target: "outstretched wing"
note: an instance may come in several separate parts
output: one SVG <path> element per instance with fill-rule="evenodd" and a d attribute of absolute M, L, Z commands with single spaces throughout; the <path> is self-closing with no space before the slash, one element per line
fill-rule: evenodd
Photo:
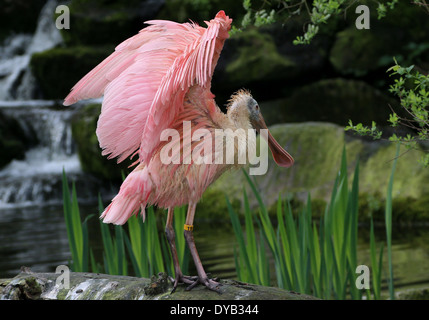
<path fill-rule="evenodd" d="M 148 21 L 149 26 L 119 45 L 114 52 L 78 82 L 64 101 L 64 105 L 70 105 L 81 99 L 94 98 L 104 95 L 101 114 L 98 121 L 97 134 L 104 155 L 109 155 L 109 158 L 118 157 L 119 163 L 139 150 L 140 161 L 148 161 L 159 143 L 161 132 L 171 124 L 181 111 L 186 93 L 191 86 L 197 85 L 210 90 L 211 78 L 232 21 L 224 12 L 220 11 L 215 18 L 206 23 L 207 29 L 192 23 L 181 24 L 169 21 L 157 20 Z"/>

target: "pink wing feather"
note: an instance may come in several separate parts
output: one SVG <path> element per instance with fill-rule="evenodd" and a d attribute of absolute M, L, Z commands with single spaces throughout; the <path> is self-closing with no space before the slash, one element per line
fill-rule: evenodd
<path fill-rule="evenodd" d="M 232 21 L 221 10 L 211 22 L 206 22 L 208 27 L 204 28 L 192 23 L 181 24 L 169 21 L 159 20 L 146 21 L 149 26 L 117 46 L 114 52 L 78 82 L 64 101 L 64 105 L 70 105 L 81 99 L 94 98 L 104 95 L 101 114 L 98 121 L 97 134 L 103 153 L 111 158 L 118 157 L 119 163 L 139 150 L 140 162 L 147 162 L 159 143 L 161 132 L 170 126 L 183 107 L 183 100 L 189 88 L 196 84 L 204 88 L 210 88 L 211 78 Z"/>

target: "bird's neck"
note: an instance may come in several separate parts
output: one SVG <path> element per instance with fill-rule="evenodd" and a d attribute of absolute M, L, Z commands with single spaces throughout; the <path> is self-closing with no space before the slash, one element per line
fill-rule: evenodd
<path fill-rule="evenodd" d="M 252 128 L 251 124 L 250 124 L 247 110 L 242 110 L 238 107 L 234 109 L 230 108 L 228 111 L 227 116 L 234 129 L 243 129 L 247 131 L 247 130 Z"/>

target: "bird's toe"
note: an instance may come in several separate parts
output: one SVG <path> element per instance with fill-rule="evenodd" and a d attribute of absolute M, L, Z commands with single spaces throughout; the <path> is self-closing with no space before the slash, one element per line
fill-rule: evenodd
<path fill-rule="evenodd" d="M 201 284 L 203 285 L 210 290 L 214 291 L 218 293 L 221 293 L 220 289 L 221 283 L 218 282 L 212 279 L 206 278 L 197 278 L 193 283 L 189 285 L 186 289 L 188 291 L 192 290 L 196 285 Z"/>
<path fill-rule="evenodd" d="M 198 283 L 198 277 L 196 276 L 179 275 L 174 278 L 173 277 L 169 277 L 171 282 L 173 283 L 173 288 L 171 292 L 172 293 L 174 293 L 176 290 L 179 283 L 181 283 L 189 285 L 193 285 L 194 283 Z"/>

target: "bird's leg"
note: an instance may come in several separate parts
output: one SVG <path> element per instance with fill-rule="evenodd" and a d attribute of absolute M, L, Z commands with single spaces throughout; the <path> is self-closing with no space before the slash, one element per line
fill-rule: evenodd
<path fill-rule="evenodd" d="M 197 205 L 193 203 L 189 203 L 188 210 L 185 225 L 184 235 L 198 273 L 198 279 L 188 286 L 186 290 L 190 290 L 194 287 L 199 283 L 203 284 L 205 286 L 209 289 L 220 293 L 218 286 L 221 284 L 209 278 L 208 277 L 204 269 L 195 245 L 193 234 L 193 223 L 196 206 Z"/>
<path fill-rule="evenodd" d="M 179 262 L 176 248 L 175 239 L 175 234 L 174 229 L 172 224 L 173 220 L 174 209 L 169 207 L 168 211 L 167 220 L 165 230 L 166 236 L 169 243 L 174 265 L 175 276 L 172 293 L 176 290 L 178 283 L 181 282 L 188 284 L 195 283 L 196 277 L 183 276 Z"/>

